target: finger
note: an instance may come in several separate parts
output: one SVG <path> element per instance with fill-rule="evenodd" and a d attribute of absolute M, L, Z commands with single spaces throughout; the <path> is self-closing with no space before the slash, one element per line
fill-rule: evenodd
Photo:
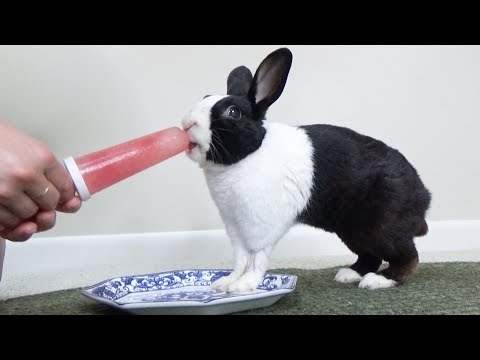
<path fill-rule="evenodd" d="M 82 204 L 82 200 L 77 196 L 74 196 L 73 198 L 63 204 L 59 205 L 56 210 L 66 213 L 72 213 L 77 212 L 80 208 Z"/>
<path fill-rule="evenodd" d="M 37 204 L 40 209 L 45 210 L 51 210 L 55 209 L 58 203 L 60 196 L 60 194 L 53 184 L 51 184 L 48 180 L 44 178 L 43 181 L 38 181 L 32 182 L 28 184 L 24 192 L 30 197 L 33 202 Z"/>
<path fill-rule="evenodd" d="M 63 165 L 59 161 L 55 159 L 52 165 L 46 169 L 45 174 L 46 178 L 53 184 L 58 191 L 60 195 L 58 202 L 62 204 L 70 200 L 75 194 L 75 190 L 73 182 L 67 171 Z"/>
<path fill-rule="evenodd" d="M 58 190 L 55 189 L 44 175 L 43 169 L 49 168 L 51 163 L 57 161 L 54 156 L 49 156 L 46 163 L 39 162 L 38 167 L 26 166 L 18 166 L 11 171 L 10 182 L 14 182 L 9 187 L 5 187 L 0 194 L 3 200 L 0 203 L 9 206 L 16 215 L 22 216 L 19 211 L 24 208 L 25 204 L 19 202 L 20 198 L 15 198 L 21 190 L 37 204 L 41 208 L 51 210 L 56 209 L 59 196 Z M 12 188 L 16 185 L 16 189 Z"/>
<path fill-rule="evenodd" d="M 27 219 L 35 214 L 38 210 L 38 206 L 31 200 L 29 196 L 25 194 L 22 190 L 22 184 L 21 180 L 13 182 L 13 186 L 5 186 L 5 183 L 0 189 L 0 205 L 7 209 L 12 213 L 22 219 Z"/>
<path fill-rule="evenodd" d="M 12 229 L 18 226 L 22 221 L 23 220 L 14 214 L 8 209 L 2 205 L 0 205 L 0 221 L 1 227 L 2 225 L 4 229 L 7 228 Z"/>
<path fill-rule="evenodd" d="M 31 221 L 27 221 L 22 223 L 18 226 L 12 230 L 8 230 L 0 232 L 0 236 L 11 241 L 20 242 L 28 240 L 33 234 L 37 232 L 37 225 Z"/>
<path fill-rule="evenodd" d="M 52 210 L 48 210 L 50 211 L 39 211 L 35 217 L 35 222 L 37 225 L 37 232 L 45 231 L 50 229 L 54 227 L 56 220 L 56 211 Z"/>

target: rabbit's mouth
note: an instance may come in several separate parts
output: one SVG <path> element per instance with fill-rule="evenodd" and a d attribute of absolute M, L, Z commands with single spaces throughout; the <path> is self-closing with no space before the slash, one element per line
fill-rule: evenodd
<path fill-rule="evenodd" d="M 186 155 L 192 160 L 197 163 L 202 164 L 205 160 L 206 156 L 204 151 L 202 151 L 202 145 L 198 143 L 191 141 L 190 142 L 186 151 Z"/>

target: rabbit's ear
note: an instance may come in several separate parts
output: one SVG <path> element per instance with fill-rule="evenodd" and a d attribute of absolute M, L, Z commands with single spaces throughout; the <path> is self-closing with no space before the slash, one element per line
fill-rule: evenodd
<path fill-rule="evenodd" d="M 259 111 L 266 111 L 270 105 L 274 103 L 280 96 L 285 86 L 292 61 L 292 54 L 290 50 L 286 48 L 281 48 L 269 54 L 262 62 L 255 73 L 252 85 L 248 94 L 250 101 L 257 107 Z"/>
<path fill-rule="evenodd" d="M 246 66 L 240 66 L 231 71 L 228 77 L 227 82 L 227 94 L 230 95 L 246 96 L 251 86 L 253 76 L 251 72 Z"/>

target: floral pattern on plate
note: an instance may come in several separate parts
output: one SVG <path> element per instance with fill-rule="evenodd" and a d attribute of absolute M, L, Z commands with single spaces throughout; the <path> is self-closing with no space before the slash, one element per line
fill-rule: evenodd
<path fill-rule="evenodd" d="M 255 292 L 243 293 L 234 293 L 216 292 L 210 288 L 210 284 L 219 278 L 229 274 L 231 270 L 181 270 L 152 274 L 133 276 L 117 277 L 86 288 L 82 290 L 83 294 L 94 299 L 101 299 L 113 302 L 118 305 L 123 305 L 141 303 L 199 302 L 204 304 L 215 301 L 245 296 L 251 297 L 257 294 L 274 293 L 280 290 L 291 291 L 295 288 L 297 277 L 292 275 L 276 274 L 266 274 Z"/>

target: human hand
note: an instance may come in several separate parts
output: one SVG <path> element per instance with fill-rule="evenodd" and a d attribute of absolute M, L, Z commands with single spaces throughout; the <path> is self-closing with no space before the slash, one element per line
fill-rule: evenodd
<path fill-rule="evenodd" d="M 75 189 L 72 181 L 65 168 L 56 158 L 47 146 L 7 123 L 0 121 L 0 236 L 13 241 L 24 241 L 30 238 L 34 233 L 50 229 L 55 225 L 56 211 L 72 213 L 78 211 L 81 206 L 81 199 L 75 195 Z"/>

